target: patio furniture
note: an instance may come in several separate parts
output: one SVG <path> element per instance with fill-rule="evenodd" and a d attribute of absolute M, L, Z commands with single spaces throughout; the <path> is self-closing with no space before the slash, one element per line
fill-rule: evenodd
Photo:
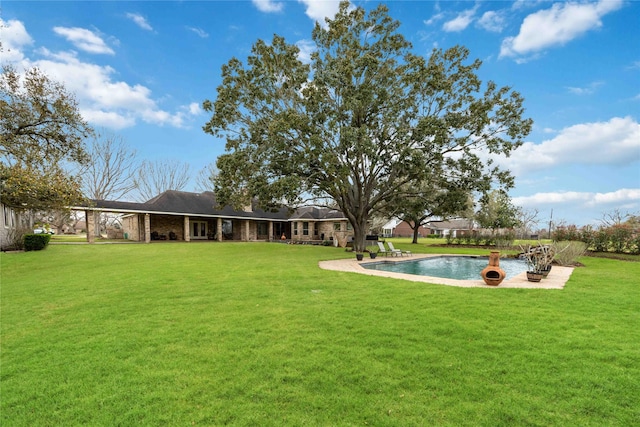
<path fill-rule="evenodd" d="M 397 249 L 394 247 L 392 242 L 387 242 L 388 245 L 391 252 L 398 255 L 403 256 L 406 254 L 408 256 L 412 256 L 412 251 L 402 250 Z"/>
<path fill-rule="evenodd" d="M 383 254 L 386 256 L 390 254 L 393 256 L 396 256 L 401 254 L 398 251 L 397 253 L 386 249 L 384 246 L 383 242 L 378 241 L 377 244 L 379 248 L 379 254 Z"/>

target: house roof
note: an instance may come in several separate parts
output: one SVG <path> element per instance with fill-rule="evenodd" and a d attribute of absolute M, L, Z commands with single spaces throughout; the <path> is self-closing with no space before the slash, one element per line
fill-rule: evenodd
<path fill-rule="evenodd" d="M 302 207 L 293 212 L 290 218 L 292 220 L 310 219 L 317 220 L 323 220 L 344 219 L 345 217 L 343 213 L 339 211 L 334 209 L 313 207 Z"/>
<path fill-rule="evenodd" d="M 172 190 L 168 190 L 143 203 L 101 200 L 92 200 L 90 206 L 79 206 L 74 209 L 93 209 L 124 213 L 142 213 L 215 217 L 254 219 L 267 219 L 284 221 L 305 218 L 319 220 L 333 218 L 344 218 L 343 214 L 338 211 L 318 208 L 302 208 L 292 213 L 286 208 L 280 208 L 277 212 L 266 211 L 253 206 L 251 211 L 236 210 L 230 206 L 218 207 L 214 192 L 197 193 Z"/>

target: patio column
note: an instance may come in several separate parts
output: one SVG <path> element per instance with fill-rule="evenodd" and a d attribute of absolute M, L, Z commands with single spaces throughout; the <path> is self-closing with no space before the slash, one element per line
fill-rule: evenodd
<path fill-rule="evenodd" d="M 184 219 L 184 241 L 190 242 L 190 218 L 189 216 L 185 216 Z"/>
<path fill-rule="evenodd" d="M 251 221 L 247 220 L 245 222 L 245 240 L 248 241 L 250 240 L 250 222 Z"/>
<path fill-rule="evenodd" d="M 221 242 L 223 240 L 222 219 L 221 217 L 217 218 L 217 240 Z"/>
<path fill-rule="evenodd" d="M 269 241 L 276 240 L 276 239 L 273 235 L 273 223 L 274 222 L 270 221 L 268 223 L 268 239 Z"/>
<path fill-rule="evenodd" d="M 144 219 L 144 227 L 145 243 L 150 243 L 151 239 L 150 232 L 151 234 L 150 227 L 150 214 L 146 213 Z"/>
<path fill-rule="evenodd" d="M 85 210 L 85 214 L 86 224 L 87 242 L 91 244 L 95 242 L 95 220 L 94 211 Z"/>

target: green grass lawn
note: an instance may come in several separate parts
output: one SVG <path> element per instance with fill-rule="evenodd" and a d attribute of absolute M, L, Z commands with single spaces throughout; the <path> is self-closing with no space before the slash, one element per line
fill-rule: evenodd
<path fill-rule="evenodd" d="M 584 258 L 563 290 L 457 288 L 318 269 L 318 261 L 354 255 L 332 247 L 253 243 L 193 243 L 112 245 L 53 245 L 41 252 L 1 254 L 1 305 L 0 424 L 4 426 L 142 425 L 183 426 L 197 425 L 308 426 L 640 426 L 640 262 Z M 397 247 L 429 253 L 437 248 L 400 241 Z"/>

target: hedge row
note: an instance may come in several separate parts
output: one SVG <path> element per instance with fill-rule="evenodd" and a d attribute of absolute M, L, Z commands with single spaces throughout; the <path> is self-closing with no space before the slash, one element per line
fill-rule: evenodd
<path fill-rule="evenodd" d="M 554 241 L 580 241 L 585 243 L 589 249 L 598 252 L 610 252 L 621 253 L 640 254 L 640 232 L 629 225 L 623 224 L 607 227 L 601 227 L 596 229 L 590 226 L 578 228 L 574 225 L 560 228 L 555 231 L 553 237 Z"/>

